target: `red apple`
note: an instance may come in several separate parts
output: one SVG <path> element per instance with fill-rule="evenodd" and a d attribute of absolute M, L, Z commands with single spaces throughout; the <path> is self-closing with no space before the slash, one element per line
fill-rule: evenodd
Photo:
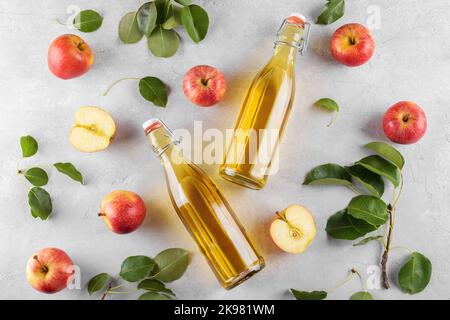
<path fill-rule="evenodd" d="M 226 81 L 224 75 L 216 68 L 205 65 L 200 65 L 192 68 L 187 72 L 183 80 L 183 91 L 187 98 L 193 103 L 199 106 L 206 107 L 212 106 L 220 101 L 224 98 L 226 90 Z"/>
<path fill-rule="evenodd" d="M 424 112 L 416 103 L 408 101 L 401 101 L 390 107 L 386 112 L 383 119 L 383 127 L 385 135 L 392 141 L 401 144 L 411 144 L 416 142 L 424 136 L 427 128 L 427 120 Z"/>
<path fill-rule="evenodd" d="M 56 76 L 62 79 L 69 79 L 81 76 L 89 70 L 93 63 L 94 59 L 93 52 L 85 41 L 76 35 L 70 34 L 66 34 L 60 36 L 53 41 L 50 46 L 48 52 L 48 65 L 51 72 Z"/>
<path fill-rule="evenodd" d="M 108 227 L 114 232 L 120 234 L 125 234 L 136 230 L 142 223 L 146 215 L 146 208 L 144 203 L 140 196 L 133 192 L 120 190 L 118 190 L 110 193 L 104 198 L 101 204 L 101 212 L 99 214 L 104 220 Z"/>
<path fill-rule="evenodd" d="M 38 251 L 28 260 L 26 269 L 27 279 L 31 286 L 37 290 L 44 293 L 55 293 L 67 287 L 67 284 L 74 272 L 74 270 L 72 262 L 68 255 L 62 250 L 55 248 L 46 248 Z"/>
<path fill-rule="evenodd" d="M 342 26 L 335 31 L 331 39 L 330 48 L 331 46 L 331 52 L 333 56 L 338 62 L 351 67 L 359 66 L 367 62 L 373 55 L 375 48 L 375 43 L 369 30 L 361 24 L 355 23 L 350 23 Z"/>

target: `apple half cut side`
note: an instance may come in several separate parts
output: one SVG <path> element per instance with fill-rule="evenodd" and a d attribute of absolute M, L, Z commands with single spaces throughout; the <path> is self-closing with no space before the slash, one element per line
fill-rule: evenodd
<path fill-rule="evenodd" d="M 116 133 L 116 126 L 114 120 L 107 112 L 100 108 L 91 106 L 87 107 L 81 107 L 77 112 L 75 118 L 75 122 L 70 132 L 69 138 L 72 145 L 81 151 L 86 152 L 97 152 L 106 149 L 112 141 Z"/>
<path fill-rule="evenodd" d="M 298 205 L 291 205 L 280 213 L 278 213 L 278 218 L 273 221 L 270 228 L 270 233 L 273 240 L 278 247 L 282 250 L 289 253 L 296 254 L 304 252 L 316 235 L 316 227 L 314 219 L 310 212 L 302 206 Z"/>

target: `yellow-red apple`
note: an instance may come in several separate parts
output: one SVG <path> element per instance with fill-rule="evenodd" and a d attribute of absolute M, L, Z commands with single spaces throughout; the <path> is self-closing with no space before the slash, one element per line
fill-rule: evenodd
<path fill-rule="evenodd" d="M 335 31 L 331 39 L 330 48 L 331 46 L 331 52 L 333 56 L 338 62 L 351 67 L 359 66 L 367 62 L 373 55 L 375 48 L 375 43 L 369 30 L 361 24 L 355 23 L 350 23 L 342 26 Z"/>
<path fill-rule="evenodd" d="M 205 65 L 200 65 L 192 68 L 187 72 L 183 80 L 183 91 L 187 98 L 193 103 L 199 106 L 206 107 L 212 106 L 220 101 L 224 98 L 226 90 L 226 81 L 224 75 L 216 68 Z"/>
<path fill-rule="evenodd" d="M 94 58 L 93 52 L 86 42 L 81 38 L 72 34 L 65 34 L 56 38 L 51 44 L 48 51 L 48 66 L 51 72 L 56 76 L 62 79 L 70 79 L 81 76 L 89 70 L 93 64 Z"/>
<path fill-rule="evenodd" d="M 386 112 L 383 119 L 383 127 L 385 135 L 392 141 L 401 144 L 411 144 L 416 142 L 424 136 L 427 128 L 427 120 L 424 111 L 416 103 L 408 101 L 400 101 L 389 108 Z"/>
<path fill-rule="evenodd" d="M 62 250 L 55 248 L 46 248 L 38 251 L 27 261 L 26 271 L 27 279 L 31 286 L 37 290 L 44 293 L 55 293 L 67 287 L 67 284 L 74 272 L 73 263 L 67 254 Z"/>
<path fill-rule="evenodd" d="M 281 212 L 277 214 L 277 218 L 272 223 L 270 227 L 270 235 L 277 246 L 282 250 L 289 253 L 296 254 L 304 252 L 316 235 L 316 227 L 314 219 L 309 211 L 301 205 L 292 205 Z"/>
<path fill-rule="evenodd" d="M 101 211 L 99 214 L 104 220 L 108 227 L 114 232 L 120 234 L 125 234 L 136 230 L 141 225 L 146 215 L 146 208 L 142 199 L 138 194 L 128 191 L 118 190 L 110 193 L 104 198 L 101 204 Z"/>

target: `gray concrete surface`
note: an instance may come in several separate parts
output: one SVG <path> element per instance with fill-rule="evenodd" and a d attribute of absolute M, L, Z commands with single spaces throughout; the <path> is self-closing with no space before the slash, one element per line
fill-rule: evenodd
<path fill-rule="evenodd" d="M 450 237 L 449 191 L 450 169 L 450 26 L 448 22 L 449 2 L 445 0 L 423 1 L 348 1 L 344 18 L 329 26 L 313 26 L 309 52 L 297 59 L 297 80 L 296 101 L 281 150 L 281 168 L 262 191 L 246 190 L 220 179 L 217 166 L 203 166 L 216 180 L 266 259 L 268 265 L 260 274 L 229 292 L 221 288 L 176 216 L 167 195 L 162 169 L 149 147 L 139 125 L 150 117 L 161 117 L 172 128 L 193 129 L 194 120 L 202 120 L 204 128 L 232 128 L 245 92 L 253 76 L 271 55 L 273 38 L 282 19 L 292 11 L 301 12 L 311 21 L 319 14 L 324 1 L 310 0 L 297 1 L 235 0 L 193 1 L 204 5 L 210 15 L 211 25 L 206 39 L 200 45 L 194 45 L 183 31 L 180 51 L 170 59 L 158 59 L 149 54 L 144 41 L 134 45 L 121 45 L 117 35 L 117 26 L 122 15 L 137 8 L 141 1 L 91 1 L 0 1 L 0 148 L 2 156 L 0 169 L 0 299 L 90 299 L 84 286 L 90 277 L 100 272 L 117 273 L 124 257 L 137 254 L 152 255 L 168 247 L 183 247 L 192 251 L 192 262 L 185 277 L 169 286 L 182 298 L 203 299 L 292 299 L 286 290 L 291 287 L 304 290 L 330 289 L 343 280 L 351 267 L 356 267 L 364 277 L 379 260 L 380 248 L 376 243 L 354 248 L 351 243 L 329 240 L 324 230 L 327 218 L 336 211 L 346 206 L 353 193 L 340 187 L 310 187 L 300 185 L 305 173 L 315 165 L 330 162 L 347 164 L 367 154 L 360 146 L 370 141 L 384 139 L 380 123 L 382 115 L 391 104 L 401 100 L 412 100 L 421 105 L 427 114 L 429 129 L 424 139 L 414 145 L 398 147 L 406 157 L 404 193 L 399 202 L 394 246 L 407 246 L 428 256 L 433 263 L 433 275 L 429 288 L 415 296 L 404 295 L 396 286 L 388 291 L 373 289 L 372 294 L 378 299 L 450 299 L 449 253 Z M 55 295 L 40 294 L 30 287 L 25 278 L 25 263 L 35 250 L 49 246 L 59 247 L 68 252 L 81 271 L 81 289 L 64 291 Z M 268 234 L 268 227 L 276 211 L 296 203 L 303 204 L 315 215 L 319 234 L 305 254 L 288 256 L 276 248 Z M 364 66 L 353 69 L 336 64 L 330 56 L 327 44 L 333 31 L 342 24 L 352 22 L 367 23 L 373 10 L 379 10 L 381 24 L 372 31 L 377 47 L 373 58 Z M 85 104 L 106 108 L 118 122 L 118 138 L 105 152 L 84 155 L 69 144 L 68 135 L 76 110 Z M 48 45 L 56 36 L 69 32 L 80 34 L 95 51 L 95 66 L 86 76 L 70 81 L 59 80 L 48 71 L 46 57 Z M 115 189 L 133 190 L 143 196 L 148 206 L 148 217 L 139 231 L 120 237 L 110 232 L 96 214 L 103 196 Z M 31 218 L 27 202 L 28 183 L 16 174 L 16 163 L 20 158 L 19 137 L 26 134 L 36 137 L 41 147 L 37 156 L 20 162 L 21 169 L 38 164 L 50 170 L 50 181 L 47 189 L 53 195 L 54 213 L 47 222 Z M 195 107 L 186 100 L 181 89 L 182 74 L 196 64 L 211 64 L 225 73 L 229 85 L 225 101 L 214 108 L 206 109 Z M 160 77 L 171 87 L 167 109 L 154 107 L 139 96 L 136 82 L 123 82 L 106 97 L 100 95 L 113 80 L 130 76 L 139 77 L 149 75 Z M 56 18 L 65 21 L 68 16 L 66 9 L 71 5 L 96 9 L 104 15 L 104 24 L 98 32 L 87 34 L 71 31 L 55 22 Z M 72 161 L 83 173 L 88 184 L 83 187 L 50 169 L 55 161 Z M 342 110 L 336 123 L 331 128 L 326 128 L 330 115 L 312 108 L 313 101 L 328 96 L 339 102 Z M 330 293 L 331 299 L 346 299 L 362 287 L 357 279 Z M 406 258 L 407 251 L 399 249 L 392 252 L 389 267 L 393 276 Z"/>

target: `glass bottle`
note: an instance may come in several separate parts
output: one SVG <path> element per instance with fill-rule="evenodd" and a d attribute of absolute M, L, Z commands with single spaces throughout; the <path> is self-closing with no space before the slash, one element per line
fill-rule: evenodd
<path fill-rule="evenodd" d="M 178 145 L 179 141 L 160 119 L 151 119 L 143 124 L 146 135 L 154 151 L 160 158 L 165 171 L 165 175 L 169 194 L 173 205 L 179 217 L 199 247 L 222 286 L 226 289 L 231 289 L 262 269 L 264 265 L 264 260 L 256 250 L 230 206 L 216 185 L 204 171 L 194 164 L 184 158 L 182 150 Z"/>
<path fill-rule="evenodd" d="M 277 34 L 274 53 L 272 57 L 262 70 L 257 74 L 248 90 L 236 123 L 232 138 L 223 163 L 220 169 L 220 174 L 223 178 L 246 187 L 259 190 L 265 186 L 271 165 L 277 155 L 279 142 L 285 128 L 294 99 L 295 84 L 294 77 L 294 67 L 297 51 L 302 52 L 306 50 L 309 33 L 309 24 L 305 22 L 305 18 L 298 14 L 291 14 L 290 18 L 285 19 Z M 306 36 L 302 37 L 307 26 Z"/>

